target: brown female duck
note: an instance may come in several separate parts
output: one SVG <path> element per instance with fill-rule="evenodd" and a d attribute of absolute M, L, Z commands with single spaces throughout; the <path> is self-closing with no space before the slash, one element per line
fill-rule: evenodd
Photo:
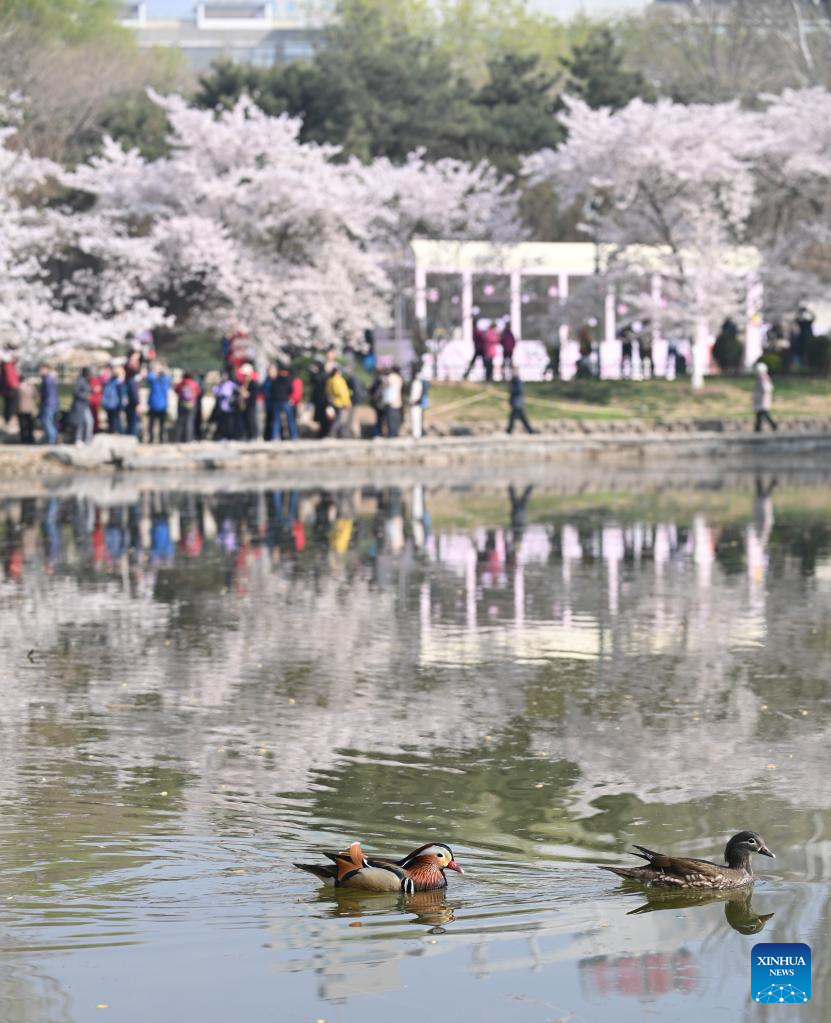
<path fill-rule="evenodd" d="M 751 831 L 741 831 L 728 841 L 724 855 L 725 865 L 695 858 L 674 857 L 636 845 L 637 854 L 647 860 L 647 865 L 635 867 L 621 867 L 605 866 L 601 868 L 612 872 L 625 879 L 638 881 L 647 885 L 679 889 L 716 890 L 736 888 L 752 883 L 754 878 L 751 866 L 751 855 L 756 853 L 775 858 L 759 834 Z"/>
<path fill-rule="evenodd" d="M 444 843 L 429 843 L 419 847 L 400 860 L 365 856 L 359 842 L 354 842 L 345 852 L 323 853 L 333 862 L 329 864 L 310 864 L 294 863 L 297 867 L 313 874 L 326 883 L 333 883 L 336 887 L 371 892 L 403 892 L 407 894 L 444 888 L 447 884 L 444 871 L 448 869 L 463 874 L 462 868 L 455 861 L 452 850 Z"/>

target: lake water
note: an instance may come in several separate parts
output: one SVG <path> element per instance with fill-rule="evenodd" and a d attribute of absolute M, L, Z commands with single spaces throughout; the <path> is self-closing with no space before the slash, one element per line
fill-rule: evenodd
<path fill-rule="evenodd" d="M 526 480 L 462 487 L 426 485 L 213 493 L 210 481 L 191 491 L 85 481 L 85 495 L 0 498 L 0 708 L 0 1019 L 13 1023 L 296 1021 L 641 1021 L 827 1020 L 831 1015 L 831 969 L 828 952 L 831 881 L 831 509 L 827 477 L 779 474 L 679 485 L 633 478 L 613 489 L 602 476 L 573 486 Z M 778 858 L 758 858 L 755 890 L 729 899 L 661 900 L 626 888 L 596 863 L 634 863 L 630 843 L 719 859 L 727 837 L 744 827 L 760 830 Z M 429 840 L 448 842 L 467 873 L 449 875 L 448 891 L 406 898 L 333 893 L 291 865 L 358 839 L 372 852 L 401 854 Z M 813 949 L 813 996 L 809 1005 L 766 1007 L 750 1001 L 750 950 L 757 941 L 807 942 Z"/>

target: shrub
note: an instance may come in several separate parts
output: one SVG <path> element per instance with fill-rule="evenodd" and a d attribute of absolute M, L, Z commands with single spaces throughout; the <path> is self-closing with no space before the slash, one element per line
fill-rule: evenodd
<path fill-rule="evenodd" d="M 773 375 L 781 374 L 785 369 L 785 365 L 782 356 L 778 352 L 772 351 L 765 351 L 758 361 L 764 363 L 768 368 L 770 374 Z"/>
<path fill-rule="evenodd" d="M 713 346 L 712 355 L 719 368 L 723 372 L 736 372 L 742 364 L 743 354 L 743 345 L 736 335 L 735 331 L 727 331 L 723 330 L 718 336 Z"/>
<path fill-rule="evenodd" d="M 825 335 L 813 336 L 808 342 L 805 354 L 807 365 L 812 372 L 826 376 L 831 372 L 831 337 Z"/>

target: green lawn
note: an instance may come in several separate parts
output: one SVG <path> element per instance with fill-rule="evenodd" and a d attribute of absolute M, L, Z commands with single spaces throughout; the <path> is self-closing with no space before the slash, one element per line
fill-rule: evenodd
<path fill-rule="evenodd" d="M 701 391 L 693 393 L 689 379 L 676 381 L 580 380 L 525 384 L 527 411 L 532 420 L 622 420 L 631 419 L 656 420 L 747 417 L 751 410 L 752 377 L 710 377 Z M 504 419 L 508 411 L 507 383 L 433 382 L 430 391 L 430 421 L 480 423 Z M 831 380 L 796 376 L 775 379 L 774 416 L 824 416 L 831 413 Z"/>

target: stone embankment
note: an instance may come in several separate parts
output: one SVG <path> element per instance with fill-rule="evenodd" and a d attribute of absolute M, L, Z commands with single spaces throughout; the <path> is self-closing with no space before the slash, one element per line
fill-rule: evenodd
<path fill-rule="evenodd" d="M 807 458 L 824 464 L 831 454 L 831 430 L 794 429 L 794 423 L 776 433 L 759 434 L 703 429 L 680 432 L 639 429 L 637 424 L 619 422 L 604 430 L 573 429 L 567 434 L 506 435 L 502 434 L 365 440 L 301 440 L 293 442 L 205 442 L 182 445 L 139 445 L 134 438 L 98 434 L 88 446 L 62 445 L 56 447 L 4 445 L 0 449 L 0 479 L 87 472 L 161 474 L 219 470 L 224 473 L 285 473 L 297 478 L 340 472 L 418 470 L 422 472 L 497 469 L 501 473 L 528 466 L 605 464 L 655 467 L 672 464 L 674 471 L 685 463 L 716 461 L 725 468 L 786 469 L 794 458 Z"/>

